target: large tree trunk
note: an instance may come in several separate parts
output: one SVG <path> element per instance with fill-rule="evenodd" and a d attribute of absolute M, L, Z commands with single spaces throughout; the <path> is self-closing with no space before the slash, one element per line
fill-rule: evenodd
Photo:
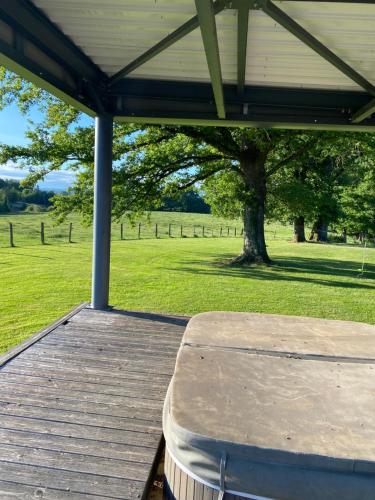
<path fill-rule="evenodd" d="M 319 216 L 313 226 L 310 237 L 310 241 L 314 240 L 320 242 L 327 242 L 328 240 L 328 226 L 324 220 L 322 216 Z"/>
<path fill-rule="evenodd" d="M 294 219 L 294 242 L 298 243 L 300 242 L 304 242 L 306 241 L 305 234 L 305 221 L 303 216 L 299 216 Z"/>
<path fill-rule="evenodd" d="M 267 253 L 264 230 L 264 221 L 266 190 L 266 184 L 265 163 L 266 155 L 252 148 L 243 152 L 240 162 L 240 168 L 244 183 L 244 242 L 242 254 L 231 262 L 238 264 L 271 263 Z"/>

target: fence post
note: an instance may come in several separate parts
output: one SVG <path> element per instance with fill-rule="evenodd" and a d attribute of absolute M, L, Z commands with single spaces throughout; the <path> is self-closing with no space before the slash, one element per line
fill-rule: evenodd
<path fill-rule="evenodd" d="M 158 225 L 156 222 L 155 227 L 155 237 L 158 238 Z"/>
<path fill-rule="evenodd" d="M 169 224 L 168 229 L 168 236 L 171 237 L 171 226 L 173 225 Z"/>
<path fill-rule="evenodd" d="M 141 235 L 141 223 L 139 223 L 138 228 L 138 239 L 140 239 Z"/>
<path fill-rule="evenodd" d="M 222 237 L 223 228 L 221 226 L 220 229 L 220 237 Z"/>
<path fill-rule="evenodd" d="M 205 226 L 202 226 L 202 236 L 205 237 Z"/>
<path fill-rule="evenodd" d="M 45 244 L 45 237 L 44 226 L 44 222 L 41 222 L 40 232 L 41 242 L 43 244 Z"/>
<path fill-rule="evenodd" d="M 123 240 L 123 223 L 121 223 L 120 228 L 120 239 Z"/>
<path fill-rule="evenodd" d="M 71 222 L 69 225 L 69 229 L 68 242 L 71 243 L 72 243 L 72 231 L 73 225 Z"/>
<path fill-rule="evenodd" d="M 183 236 L 183 228 L 182 224 L 180 229 L 181 239 Z"/>
<path fill-rule="evenodd" d="M 227 228 L 227 237 L 229 237 L 230 231 L 229 225 Z"/>
<path fill-rule="evenodd" d="M 235 226 L 234 233 L 235 238 L 237 235 L 237 230 Z"/>
<path fill-rule="evenodd" d="M 10 247 L 14 247 L 13 230 L 13 225 L 10 221 L 9 224 L 9 237 Z"/>

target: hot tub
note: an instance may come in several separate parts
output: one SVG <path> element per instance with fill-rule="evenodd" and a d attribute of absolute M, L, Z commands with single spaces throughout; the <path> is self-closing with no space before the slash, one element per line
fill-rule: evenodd
<path fill-rule="evenodd" d="M 224 498 L 263 498 L 297 500 L 375 500 L 375 327 L 361 323 L 261 314 L 215 312 L 196 315 L 188 324 L 177 359 L 175 371 L 164 406 L 163 426 L 166 442 L 166 497 L 179 500 Z"/>

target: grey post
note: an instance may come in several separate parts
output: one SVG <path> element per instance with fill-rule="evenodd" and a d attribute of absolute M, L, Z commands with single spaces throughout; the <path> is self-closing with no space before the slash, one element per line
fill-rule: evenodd
<path fill-rule="evenodd" d="M 109 290 L 110 252 L 111 226 L 111 202 L 112 180 L 112 140 L 113 118 L 108 116 L 97 116 L 95 120 L 95 157 L 94 180 L 94 211 L 93 234 L 93 252 L 92 275 L 92 300 L 91 305 L 93 309 L 103 310 L 108 308 Z"/>

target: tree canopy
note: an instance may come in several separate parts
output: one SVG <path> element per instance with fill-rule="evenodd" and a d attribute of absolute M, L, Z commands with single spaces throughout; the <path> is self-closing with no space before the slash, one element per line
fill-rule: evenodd
<path fill-rule="evenodd" d="M 371 219 L 374 160 L 373 156 L 375 141 L 372 134 L 363 134 L 294 130 L 243 128 L 141 125 L 117 123 L 114 127 L 113 142 L 113 217 L 120 218 L 125 213 L 139 213 L 151 205 L 157 208 L 167 196 L 172 198 L 196 185 L 206 193 L 206 198 L 216 211 L 228 216 L 239 214 L 244 218 L 244 250 L 240 262 L 268 261 L 263 229 L 265 212 L 268 217 L 291 218 L 302 215 L 309 219 L 323 216 L 331 222 L 350 216 L 354 222 L 356 217 L 361 220 L 360 226 L 369 230 L 367 219 Z M 0 80 L 0 105 L 5 106 L 14 101 L 27 116 L 32 107 L 38 107 L 42 117 L 38 123 L 31 123 L 27 135 L 27 146 L 0 145 L 0 162 L 13 161 L 30 170 L 26 184 L 34 185 L 49 172 L 57 169 L 68 168 L 77 171 L 76 182 L 67 194 L 58 195 L 54 197 L 55 216 L 62 220 L 71 211 L 80 212 L 85 218 L 91 218 L 93 198 L 94 129 L 91 123 L 83 123 L 80 113 L 42 91 L 4 71 Z M 367 175 L 355 175 L 355 171 L 366 170 Z M 358 215 L 364 211 L 368 212 L 365 220 Z M 338 199 L 343 200 L 338 209 Z"/>

